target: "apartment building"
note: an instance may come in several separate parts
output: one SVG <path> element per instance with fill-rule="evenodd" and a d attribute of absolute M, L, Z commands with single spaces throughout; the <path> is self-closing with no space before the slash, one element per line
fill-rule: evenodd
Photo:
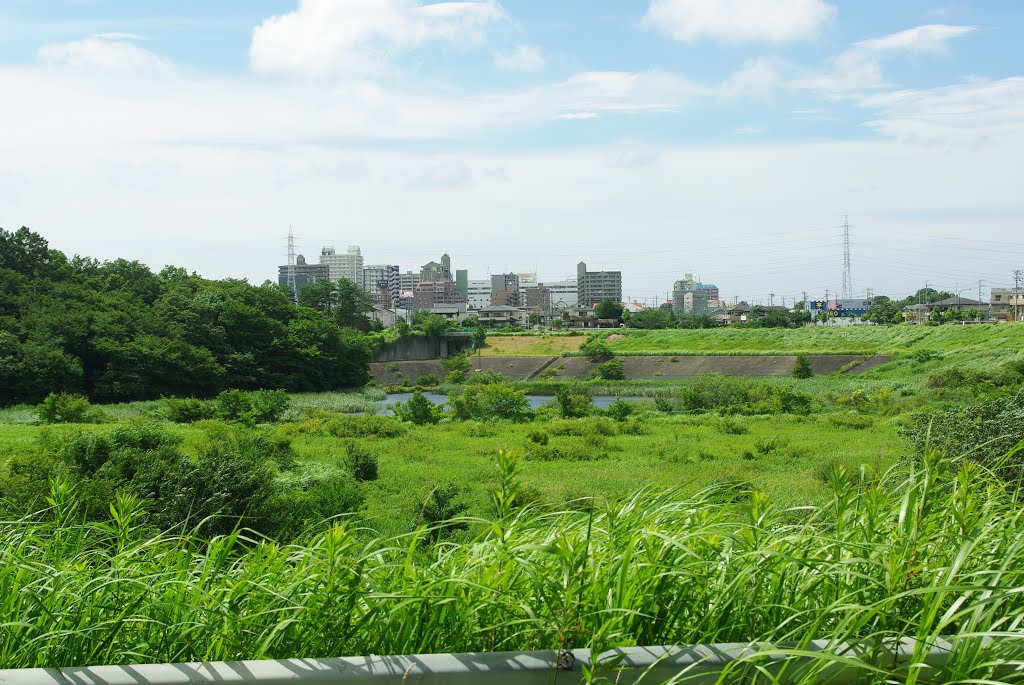
<path fill-rule="evenodd" d="M 333 246 L 323 246 L 320 258 L 320 263 L 328 267 L 330 280 L 337 282 L 343 278 L 347 279 L 358 285 L 362 285 L 363 258 L 359 246 L 350 245 L 345 253 L 337 253 Z"/>
<path fill-rule="evenodd" d="M 1024 287 L 1019 289 L 1005 288 L 992 288 L 990 294 L 990 315 L 991 319 L 1012 320 L 1024 320 Z"/>
<path fill-rule="evenodd" d="M 581 306 L 594 306 L 607 299 L 617 303 L 622 301 L 622 278 L 621 271 L 587 271 L 587 266 L 585 262 L 580 262 L 577 266 L 578 300 Z"/>

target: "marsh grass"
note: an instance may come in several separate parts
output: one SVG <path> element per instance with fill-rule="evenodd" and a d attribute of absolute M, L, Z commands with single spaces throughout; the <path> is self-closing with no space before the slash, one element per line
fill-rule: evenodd
<path fill-rule="evenodd" d="M 747 494 L 726 483 L 688 495 L 642 492 L 613 502 L 593 499 L 585 511 L 519 507 L 515 472 L 504 465 L 490 518 L 467 521 L 481 532 L 463 543 L 420 544 L 432 531 L 369 540 L 343 521 L 302 545 L 279 545 L 240 531 L 208 540 L 152 533 L 137 499 L 120 497 L 107 523 L 81 523 L 72 488 L 55 482 L 48 509 L 33 519 L 0 523 L 4 540 L 0 578 L 0 662 L 8 667 L 544 649 L 754 641 L 791 645 L 773 651 L 798 655 L 810 639 L 876 645 L 903 638 L 917 639 L 918 659 L 939 639 L 951 641 L 955 654 L 929 682 L 995 682 L 994 673 L 1024 647 L 1024 545 L 1020 491 L 1009 489 L 977 464 L 928 454 L 918 466 L 884 473 L 838 467 L 831 473 L 829 501 L 819 507 L 782 508 L 759 490 Z M 897 674 L 879 649 L 868 682 L 918 682 L 923 672 L 912 667 Z M 819 655 L 805 682 L 835 659 Z"/>

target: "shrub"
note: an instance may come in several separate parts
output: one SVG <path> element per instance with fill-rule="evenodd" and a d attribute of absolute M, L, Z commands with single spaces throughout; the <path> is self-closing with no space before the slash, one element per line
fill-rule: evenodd
<path fill-rule="evenodd" d="M 355 479 L 360 482 L 373 481 L 378 478 L 378 460 L 375 454 L 363 445 L 354 441 L 346 444 L 346 461 L 350 471 Z"/>
<path fill-rule="evenodd" d="M 533 415 L 529 408 L 529 402 L 524 391 L 518 390 L 504 384 L 466 387 L 461 395 L 453 393 L 448 398 L 455 418 L 459 420 L 476 420 L 501 419 L 520 422 L 532 419 Z"/>
<path fill-rule="evenodd" d="M 416 390 L 406 403 L 397 402 L 394 407 L 395 415 L 402 420 L 416 425 L 435 424 L 440 420 L 442 409 L 429 400 L 420 392 Z"/>
<path fill-rule="evenodd" d="M 671 399 L 657 395 L 654 399 L 655 406 L 659 412 L 669 413 L 673 411 L 675 407 Z"/>
<path fill-rule="evenodd" d="M 555 398 L 561 418 L 578 418 L 590 414 L 593 409 L 591 395 L 584 387 L 575 384 L 559 386 L 556 391 Z"/>
<path fill-rule="evenodd" d="M 593 363 L 598 363 L 605 362 L 613 358 L 613 353 L 610 347 L 598 337 L 592 337 L 581 345 L 579 349 L 587 359 Z"/>
<path fill-rule="evenodd" d="M 87 398 L 78 394 L 50 393 L 36 408 L 36 413 L 40 421 L 47 424 L 68 423 L 102 423 L 105 419 L 104 412 L 100 409 L 92 406 Z"/>
<path fill-rule="evenodd" d="M 215 416 L 218 407 L 215 403 L 195 398 L 163 398 L 164 406 L 167 417 L 170 421 L 177 423 L 193 423 L 197 421 L 210 419 Z"/>
<path fill-rule="evenodd" d="M 800 379 L 804 379 L 812 377 L 814 375 L 808 355 L 804 354 L 797 354 L 792 373 L 792 377 Z"/>
<path fill-rule="evenodd" d="M 479 371 L 479 370 L 468 377 L 465 381 L 466 384 L 481 385 L 499 384 L 504 382 L 504 377 L 493 370 Z"/>
<path fill-rule="evenodd" d="M 445 380 L 449 383 L 459 383 L 463 381 L 471 366 L 468 356 L 464 354 L 460 354 L 441 359 L 441 365 L 445 373 Z"/>
<path fill-rule="evenodd" d="M 935 353 L 930 350 L 920 349 L 913 352 L 912 358 L 915 362 L 924 363 L 929 361 L 935 358 Z"/>
<path fill-rule="evenodd" d="M 748 433 L 749 429 L 744 421 L 726 416 L 724 416 L 717 419 L 715 424 L 719 431 L 726 434 L 733 435 L 740 435 Z"/>
<path fill-rule="evenodd" d="M 237 421 L 247 424 L 276 422 L 284 413 L 288 409 L 289 401 L 287 394 L 282 390 L 264 390 L 248 392 L 235 389 L 222 391 L 214 400 L 216 408 L 214 413 L 215 417 L 228 421 Z"/>
<path fill-rule="evenodd" d="M 613 359 L 599 365 L 597 369 L 597 373 L 600 378 L 604 380 L 623 380 L 626 378 L 623 361 L 620 359 Z"/>
<path fill-rule="evenodd" d="M 468 522 L 452 520 L 461 515 L 468 509 L 468 505 L 460 499 L 464 492 L 463 488 L 456 484 L 444 484 L 433 487 L 419 508 L 418 515 L 419 524 L 428 527 L 425 536 L 426 541 L 433 542 L 456 531 L 468 529 Z"/>
<path fill-rule="evenodd" d="M 860 430 L 868 428 L 874 425 L 874 420 L 871 416 L 867 416 L 856 412 L 841 412 L 832 414 L 829 418 L 832 424 L 840 427 Z"/>
<path fill-rule="evenodd" d="M 548 444 L 550 435 L 542 430 L 532 430 L 527 435 L 527 439 L 532 443 L 543 446 Z"/>
<path fill-rule="evenodd" d="M 635 408 L 633 404 L 618 398 L 614 402 L 609 405 L 606 410 L 607 415 L 617 421 L 622 422 L 626 420 L 633 412 Z"/>
<path fill-rule="evenodd" d="M 427 374 L 416 378 L 415 385 L 423 387 L 432 387 L 440 384 L 441 380 L 436 374 Z M 446 376 L 446 382 L 452 382 L 447 380 Z"/>
<path fill-rule="evenodd" d="M 905 433 L 919 458 L 923 458 L 927 450 L 935 450 L 949 457 L 965 456 L 995 470 L 1000 477 L 1009 484 L 1018 484 L 1024 473 L 1024 450 L 1013 452 L 1024 440 L 1024 392 L 1015 396 L 930 414 L 918 414 L 911 418 L 911 426 Z"/>

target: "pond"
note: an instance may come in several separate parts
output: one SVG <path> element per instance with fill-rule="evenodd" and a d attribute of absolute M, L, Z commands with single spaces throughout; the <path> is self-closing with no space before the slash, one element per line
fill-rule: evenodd
<path fill-rule="evenodd" d="M 390 408 L 397 402 L 406 402 L 414 395 L 410 392 L 390 393 L 386 399 L 377 403 L 381 408 L 381 413 L 387 414 L 392 413 Z M 605 409 L 618 399 L 635 402 L 640 401 L 645 398 L 637 397 L 625 397 L 619 398 L 608 395 L 600 395 L 592 397 L 592 403 L 596 408 Z M 555 396 L 535 395 L 527 395 L 530 408 L 534 410 L 543 404 L 554 400 Z M 448 401 L 447 395 L 437 393 L 423 392 L 423 396 L 434 404 L 441 404 Z"/>

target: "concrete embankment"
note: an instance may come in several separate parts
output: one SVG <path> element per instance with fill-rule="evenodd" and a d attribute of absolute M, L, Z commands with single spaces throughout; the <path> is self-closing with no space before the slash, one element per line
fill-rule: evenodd
<path fill-rule="evenodd" d="M 789 355 L 737 356 L 653 356 L 621 356 L 627 378 L 633 380 L 669 380 L 690 378 L 707 374 L 756 377 L 787 376 L 791 374 L 796 357 Z M 536 379 L 542 372 L 551 371 L 554 378 L 586 378 L 599 366 L 582 357 L 527 356 L 489 357 L 475 357 L 470 357 L 472 373 L 491 371 L 515 380 Z M 371 364 L 371 373 L 378 384 L 399 384 L 405 381 L 414 382 L 420 377 L 431 374 L 443 377 L 443 370 L 439 360 L 376 362 Z M 825 375 L 842 371 L 848 374 L 857 374 L 891 361 L 891 357 L 880 355 L 869 357 L 853 355 L 811 355 L 811 367 L 816 374 Z"/>

